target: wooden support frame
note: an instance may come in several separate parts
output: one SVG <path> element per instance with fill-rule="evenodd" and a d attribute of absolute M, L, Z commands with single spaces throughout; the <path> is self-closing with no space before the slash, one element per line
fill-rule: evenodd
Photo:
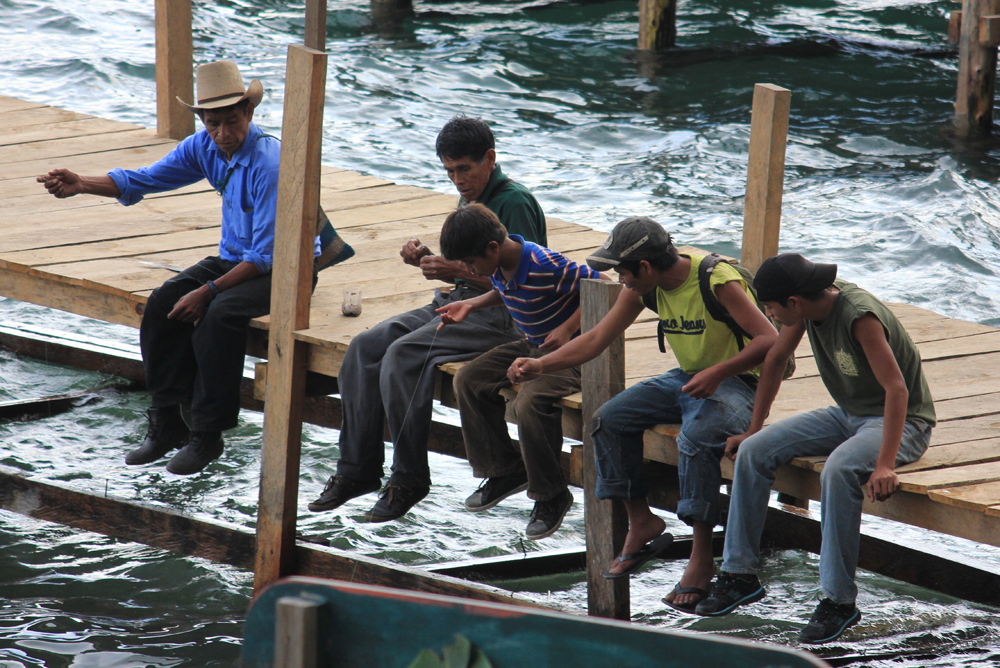
<path fill-rule="evenodd" d="M 180 140 L 194 133 L 195 129 L 194 114 L 177 102 L 176 97 L 194 101 L 192 15 L 192 0 L 155 0 L 155 34 L 157 105 L 157 136 Z"/>
<path fill-rule="evenodd" d="M 326 32 L 327 24 L 327 0 L 307 0 L 305 11 L 305 26 L 304 43 L 306 47 L 319 51 L 325 51 Z"/>
<path fill-rule="evenodd" d="M 627 521 L 624 505 L 619 501 L 596 499 L 595 492 L 597 476 L 593 441 L 588 427 L 593 413 L 625 388 L 624 336 L 620 336 L 598 357 L 582 366 L 583 394 L 582 422 L 584 427 L 582 461 L 587 553 L 588 610 L 590 615 L 630 620 L 630 602 L 628 578 L 608 580 L 601 575 L 622 549 L 627 531 Z M 582 331 L 592 329 L 608 312 L 623 289 L 622 285 L 587 278 L 581 283 Z"/>
<path fill-rule="evenodd" d="M 639 0 L 639 26 L 638 49 L 643 50 L 660 50 L 674 46 L 676 41 L 676 16 L 677 0 Z"/>
<path fill-rule="evenodd" d="M 326 54 L 300 45 L 289 45 L 284 110 L 272 286 L 272 308 L 268 356 L 270 368 L 265 408 L 255 582 L 255 591 L 293 570 L 303 403 L 308 351 L 306 343 L 295 340 L 294 331 L 308 328 L 313 275 L 314 241 L 319 200 L 322 129 L 327 61 Z"/>
<path fill-rule="evenodd" d="M 953 44 L 958 44 L 960 40 L 962 19 L 962 10 L 951 11 L 949 18 L 948 35 L 948 41 Z"/>
<path fill-rule="evenodd" d="M 789 121 L 791 90 L 767 83 L 754 86 L 746 193 L 745 197 L 743 237 L 740 264 L 755 272 L 764 260 L 778 253 L 785 158 Z"/>
<path fill-rule="evenodd" d="M 273 668 L 317 668 L 319 660 L 319 639 L 320 611 L 324 603 L 295 596 L 283 596 L 275 602 L 275 635 Z"/>
<path fill-rule="evenodd" d="M 982 44 L 981 39 L 982 17 L 1000 14 L 1000 0 L 964 0 L 961 15 L 961 27 L 959 37 L 959 69 L 955 109 L 955 129 L 958 136 L 967 139 L 987 136 L 992 132 L 997 60 L 997 45 Z M 987 38 L 991 34 L 990 25 L 986 25 Z"/>

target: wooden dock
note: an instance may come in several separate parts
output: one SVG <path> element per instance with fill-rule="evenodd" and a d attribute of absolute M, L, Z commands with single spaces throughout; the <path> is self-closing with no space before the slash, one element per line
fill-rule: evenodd
<path fill-rule="evenodd" d="M 54 167 L 65 167 L 83 174 L 103 173 L 117 166 L 138 168 L 165 155 L 177 143 L 143 128 L 6 97 L 0 97 L 0 295 L 137 328 L 147 295 L 173 274 L 172 267 L 184 268 L 217 251 L 221 200 L 204 181 L 176 192 L 151 196 L 129 209 L 107 199 L 87 195 L 59 201 L 47 194 L 34 178 Z M 902 491 L 883 503 L 866 503 L 865 512 L 1000 547 L 1000 329 L 949 318 L 909 305 L 892 305 L 921 351 L 940 421 L 925 457 L 901 469 Z M 455 207 L 458 196 L 402 185 L 336 167 L 323 167 L 321 203 L 336 228 L 358 253 L 348 262 L 322 272 L 312 300 L 310 327 L 293 335 L 308 346 L 309 369 L 334 378 L 351 337 L 382 319 L 428 303 L 436 286 L 399 259 L 398 250 L 410 236 L 418 236 L 434 250 L 443 218 Z M 805 341 L 798 351 L 798 372 L 782 388 L 770 420 L 830 404 Z M 625 373 L 627 386 L 673 367 L 674 359 L 657 351 L 654 318 L 646 316 L 626 332 Z M 548 217 L 548 245 L 579 261 L 603 241 L 606 234 Z M 802 458 L 779 471 L 776 489 L 799 499 L 818 499 L 822 458 Z M 646 456 L 653 463 L 676 465 L 675 427 L 666 424 L 647 433 Z M 577 394 L 564 400 L 566 436 L 580 440 L 582 397 Z M 460 434 L 455 428 L 435 430 L 431 449 L 462 456 Z M 266 358 L 268 318 L 254 321 L 249 353 Z M 345 288 L 362 289 L 363 313 L 354 319 L 340 313 Z M 582 484 L 581 448 L 564 457 L 572 482 Z M 442 372 L 438 397 L 451 405 L 449 376 L 452 366 Z M 339 415 L 325 417 L 337 427 Z"/>

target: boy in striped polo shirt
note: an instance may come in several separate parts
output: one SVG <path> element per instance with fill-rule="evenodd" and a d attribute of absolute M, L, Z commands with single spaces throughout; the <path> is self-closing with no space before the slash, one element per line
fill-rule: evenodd
<path fill-rule="evenodd" d="M 493 507 L 503 499 L 526 489 L 529 497 L 536 502 L 526 532 L 527 538 L 540 539 L 555 533 L 573 502 L 559 463 L 563 440 L 559 399 L 580 390 L 580 366 L 575 366 L 525 382 L 512 402 L 519 430 L 520 450 L 511 442 L 505 417 L 506 404 L 500 390 L 511 387 L 506 371 L 517 357 L 539 357 L 558 348 L 580 333 L 580 280 L 586 278 L 607 278 L 585 265 L 578 265 L 556 252 L 506 232 L 496 215 L 479 204 L 460 207 L 444 223 L 440 241 L 443 257 L 464 262 L 473 274 L 490 277 L 495 289 L 472 299 L 454 302 L 440 308 L 442 326 L 463 321 L 472 311 L 505 305 L 527 338 L 498 346 L 461 368 L 454 380 L 467 455 L 475 476 L 486 480 L 464 503 L 469 511 L 482 511 Z"/>

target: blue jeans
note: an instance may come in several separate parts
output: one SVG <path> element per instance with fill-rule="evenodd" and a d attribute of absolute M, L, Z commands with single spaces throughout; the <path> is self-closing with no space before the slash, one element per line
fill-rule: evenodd
<path fill-rule="evenodd" d="M 643 431 L 658 424 L 681 422 L 681 432 L 677 438 L 679 454 L 679 476 L 681 499 L 678 504 L 677 515 L 685 523 L 702 522 L 715 526 L 720 518 L 718 499 L 721 483 L 720 463 L 728 436 L 745 433 L 752 415 L 754 390 L 739 378 L 729 378 L 707 399 L 695 399 L 680 390 L 693 377 L 679 369 L 673 369 L 665 374 L 636 384 L 608 401 L 594 414 L 591 423 L 598 473 L 596 496 L 602 499 L 639 499 L 648 495 L 643 476 Z"/>
<path fill-rule="evenodd" d="M 864 487 L 875 467 L 883 435 L 883 417 L 853 417 L 837 405 L 791 417 L 769 426 L 744 441 L 738 451 L 725 542 L 722 570 L 730 573 L 755 574 L 759 563 L 759 548 L 775 469 L 799 456 L 828 456 L 821 473 L 822 543 L 820 558 L 820 584 L 824 595 L 839 604 L 852 604 L 858 595 L 854 579 L 858 559 L 861 516 L 865 493 Z M 931 429 L 925 422 L 906 421 L 895 464 L 899 466 L 918 460 L 928 447 Z"/>

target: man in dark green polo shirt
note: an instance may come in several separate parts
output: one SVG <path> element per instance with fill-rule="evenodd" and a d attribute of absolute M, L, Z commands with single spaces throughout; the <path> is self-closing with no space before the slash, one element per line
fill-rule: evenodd
<path fill-rule="evenodd" d="M 374 507 L 364 516 L 365 521 L 380 522 L 398 518 L 427 495 L 431 482 L 427 456 L 427 443 L 431 424 L 435 366 L 443 363 L 469 359 L 523 336 L 506 309 L 479 310 L 462 323 L 437 330 L 440 320 L 437 310 L 449 302 L 473 298 L 493 288 L 489 279 L 471 274 L 463 263 L 437 256 L 417 238 L 411 238 L 399 252 L 405 263 L 419 268 L 426 279 L 453 284 L 451 292 L 439 291 L 430 305 L 388 319 L 356 336 L 350 344 L 338 375 L 343 413 L 337 474 L 330 478 L 319 498 L 308 505 L 311 511 L 333 510 L 352 498 L 380 490 L 383 471 L 385 418 L 394 444 L 392 474 Z M 509 232 L 542 245 L 547 244 L 544 215 L 538 203 L 525 187 L 507 178 L 496 163 L 495 141 L 490 128 L 480 119 L 458 116 L 449 121 L 438 135 L 435 150 L 461 197 L 459 204 L 479 202 L 494 212 Z"/>

